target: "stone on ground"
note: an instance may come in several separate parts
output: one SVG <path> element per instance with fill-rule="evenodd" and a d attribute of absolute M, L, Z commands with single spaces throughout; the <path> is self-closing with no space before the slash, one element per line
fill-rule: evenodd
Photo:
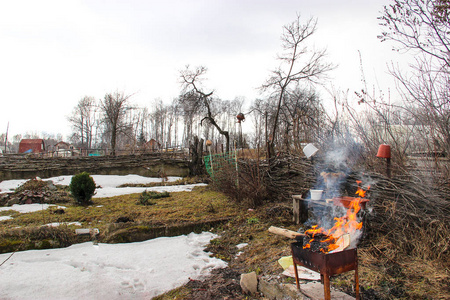
<path fill-rule="evenodd" d="M 257 291 L 258 281 L 257 276 L 255 272 L 250 272 L 252 273 L 242 274 L 241 273 L 240 284 L 242 289 L 244 293 L 253 294 L 255 294 Z"/>
<path fill-rule="evenodd" d="M 301 292 L 311 299 L 311 300 L 315 300 L 324 299 L 324 289 L 323 285 L 319 282 L 308 282 L 310 283 L 300 285 Z M 354 300 L 355 298 L 349 295 L 335 289 L 331 288 L 331 299 L 334 300 Z"/>

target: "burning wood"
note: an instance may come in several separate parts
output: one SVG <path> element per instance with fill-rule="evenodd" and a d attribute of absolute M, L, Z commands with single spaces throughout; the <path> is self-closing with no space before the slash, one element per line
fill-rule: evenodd
<path fill-rule="evenodd" d="M 356 194 L 360 197 L 345 197 L 345 199 L 349 201 L 348 205 L 344 205 L 347 209 L 346 215 L 339 218 L 338 217 L 334 218 L 335 223 L 332 228 L 327 230 L 314 224 L 311 229 L 306 230 L 304 234 L 290 230 L 272 226 L 269 228 L 269 232 L 287 237 L 293 239 L 302 240 L 303 249 L 308 249 L 313 252 L 317 252 L 328 253 L 332 251 L 342 251 L 350 245 L 352 234 L 353 237 L 358 236 L 362 228 L 362 222 L 358 222 L 357 214 L 361 209 L 361 203 L 365 204 L 368 200 L 363 198 L 367 192 L 360 187 L 361 181 L 357 181 L 358 187 Z"/>
<path fill-rule="evenodd" d="M 303 249 L 310 249 L 310 251 L 317 252 L 321 252 L 326 253 L 330 251 L 330 249 L 332 250 L 334 243 L 335 245 L 336 239 L 332 236 L 326 235 L 325 233 L 317 232 L 308 232 L 311 231 L 315 231 L 315 229 L 311 229 L 313 230 L 308 230 L 306 233 L 306 238 L 303 239 Z M 313 227 L 317 227 L 317 224 L 316 226 Z"/>
<path fill-rule="evenodd" d="M 339 217 L 334 218 L 335 222 L 334 226 L 330 229 L 327 230 L 317 225 L 312 226 L 312 228 L 305 231 L 306 238 L 303 239 L 303 249 L 309 249 L 314 252 L 321 252 L 325 253 L 342 248 L 342 239 L 340 239 L 343 235 L 347 234 L 355 236 L 359 233 L 362 228 L 362 222 L 358 222 L 357 214 L 361 209 L 361 202 L 367 199 L 362 199 L 366 193 L 360 186 L 362 181 L 357 181 L 358 187 L 356 194 L 360 197 L 353 198 L 346 208 L 348 208 L 345 216 L 338 218 Z"/>
<path fill-rule="evenodd" d="M 316 229 L 317 225 L 311 229 L 306 231 L 303 240 L 303 249 L 309 249 L 310 251 L 317 252 L 327 253 L 331 251 L 341 251 L 348 247 L 350 243 L 350 234 L 344 234 L 337 238 L 333 236 L 328 235 L 321 231 L 321 229 Z"/>

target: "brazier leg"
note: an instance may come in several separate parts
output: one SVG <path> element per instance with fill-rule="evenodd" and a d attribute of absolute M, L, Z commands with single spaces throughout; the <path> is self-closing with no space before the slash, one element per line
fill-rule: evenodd
<path fill-rule="evenodd" d="M 325 273 L 323 277 L 324 279 L 324 284 L 323 282 L 324 288 L 324 299 L 327 300 L 331 300 L 330 282 L 330 277 L 326 274 Z"/>
<path fill-rule="evenodd" d="M 298 276 L 297 263 L 296 265 L 295 260 L 293 260 L 293 264 L 294 268 L 295 276 L 296 281 L 297 289 L 300 290 L 299 280 Z"/>
<path fill-rule="evenodd" d="M 358 268 L 356 265 L 355 272 L 355 288 L 356 300 L 359 300 L 360 299 L 359 290 L 359 279 L 358 272 Z"/>

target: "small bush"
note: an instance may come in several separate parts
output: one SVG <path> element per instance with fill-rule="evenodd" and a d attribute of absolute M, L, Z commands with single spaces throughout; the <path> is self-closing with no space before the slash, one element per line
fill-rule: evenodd
<path fill-rule="evenodd" d="M 260 220 L 256 217 L 251 217 L 247 219 L 247 224 L 255 224 L 260 222 Z"/>
<path fill-rule="evenodd" d="M 151 192 L 143 191 L 138 200 L 138 204 L 145 205 L 153 205 L 157 203 L 150 201 L 152 200 L 166 197 L 170 197 L 170 193 L 166 192 L 161 193 L 150 191 Z"/>
<path fill-rule="evenodd" d="M 91 199 L 94 194 L 96 186 L 93 179 L 87 172 L 83 172 L 72 177 L 71 184 L 70 182 L 69 189 L 71 194 L 79 204 L 88 204 L 92 203 Z"/>

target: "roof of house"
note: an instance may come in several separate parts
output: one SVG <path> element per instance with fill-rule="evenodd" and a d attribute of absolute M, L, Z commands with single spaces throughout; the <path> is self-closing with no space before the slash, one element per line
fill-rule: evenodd
<path fill-rule="evenodd" d="M 41 143 L 45 141 L 42 139 L 22 139 L 20 143 L 31 143 L 33 144 L 37 143 Z"/>
<path fill-rule="evenodd" d="M 43 139 L 22 139 L 20 143 L 19 144 L 19 153 L 34 152 L 42 152 L 44 149 L 45 151 L 45 143 Z"/>

